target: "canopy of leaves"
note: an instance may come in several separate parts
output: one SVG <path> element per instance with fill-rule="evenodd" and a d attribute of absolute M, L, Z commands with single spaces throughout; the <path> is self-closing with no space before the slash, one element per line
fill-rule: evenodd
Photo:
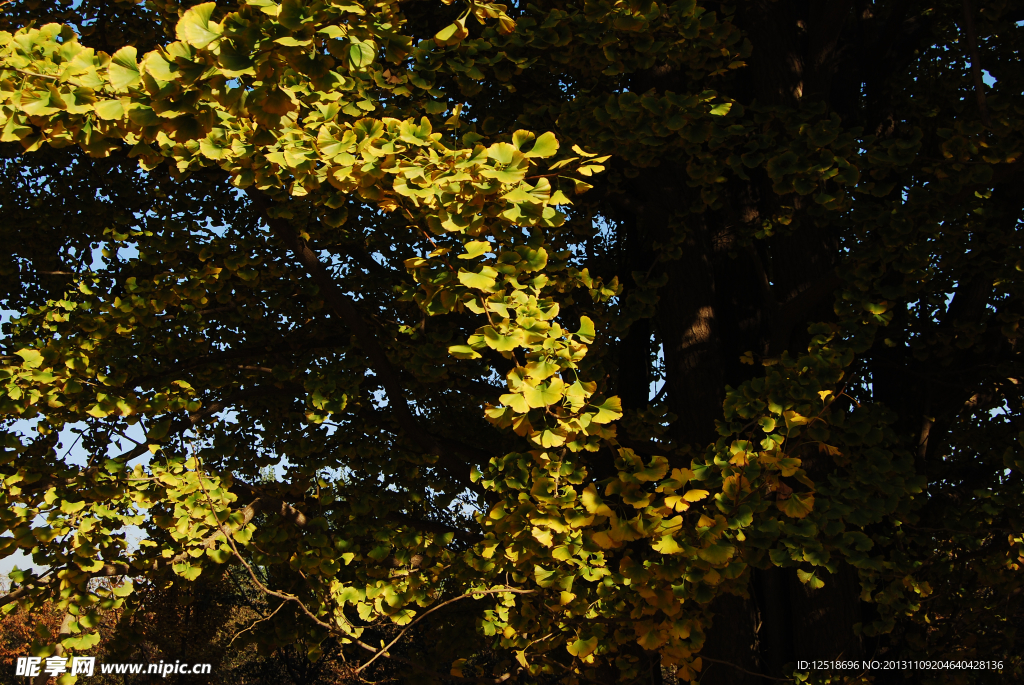
<path fill-rule="evenodd" d="M 1023 669 L 1014 640 L 1022 619 L 1024 429 L 1017 341 L 1024 308 L 1018 179 L 1024 138 L 1021 10 L 1005 0 L 959 2 L 559 1 L 518 4 L 360 0 L 69 3 L 14 0 L 0 13 L 0 277 L 8 319 L 3 333 L 0 557 L 24 549 L 48 573 L 18 573 L 3 610 L 55 605 L 73 619 L 39 651 L 87 652 L 96 643 L 99 607 L 133 614 L 147 589 L 197 582 L 235 563 L 278 609 L 244 634 L 264 650 L 339 645 L 351 676 L 462 682 L 640 682 L 666 674 L 707 684 L 792 676 L 797 658 L 999 659 L 1000 667 L 964 678 L 1007 678 Z M 94 577 L 134 578 L 97 589 Z"/>

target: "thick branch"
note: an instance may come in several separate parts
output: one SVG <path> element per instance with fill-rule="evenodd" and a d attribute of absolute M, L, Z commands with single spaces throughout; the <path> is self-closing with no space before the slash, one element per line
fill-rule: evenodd
<path fill-rule="evenodd" d="M 57 641 L 55 646 L 54 655 L 60 657 L 64 655 L 64 648 L 60 640 L 72 634 L 71 625 L 74 619 L 69 610 L 64 615 L 58 632 Z M 33 685 L 45 685 L 49 679 L 49 674 L 44 671 L 39 674 L 33 681 Z"/>

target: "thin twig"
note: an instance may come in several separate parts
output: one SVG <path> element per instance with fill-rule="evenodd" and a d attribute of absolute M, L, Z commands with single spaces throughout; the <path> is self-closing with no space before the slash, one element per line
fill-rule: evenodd
<path fill-rule="evenodd" d="M 505 593 L 526 594 L 535 593 L 535 590 L 523 590 L 508 588 L 502 589 L 478 590 L 459 596 L 436 605 L 418 617 L 401 631 L 397 637 L 379 651 L 369 660 L 358 668 L 355 672 L 357 674 L 366 668 L 381 655 L 386 655 L 387 651 L 395 644 L 414 626 L 420 621 L 433 612 L 453 603 L 470 597 L 477 598 L 476 595 Z"/>
<path fill-rule="evenodd" d="M 254 628 L 257 624 L 271 619 L 287 602 L 282 601 L 276 609 L 270 614 L 255 621 L 249 626 L 240 631 L 234 635 L 228 645 L 229 648 L 237 638 L 244 633 Z"/>
<path fill-rule="evenodd" d="M 10 70 L 26 76 L 46 79 L 54 81 L 61 81 L 61 77 L 48 75 L 12 67 L 5 67 L 2 69 Z M 79 88 L 88 88 L 88 86 L 73 81 L 67 80 L 63 82 Z"/>
<path fill-rule="evenodd" d="M 61 80 L 56 76 L 52 76 L 30 71 L 11 67 L 6 67 L 6 68 L 21 74 L 23 75 L 41 78 L 48 79 L 56 81 Z"/>
<path fill-rule="evenodd" d="M 337 634 L 341 633 L 354 644 L 367 650 L 376 655 L 387 650 L 379 650 L 323 621 L 312 612 L 302 601 L 299 597 L 285 593 L 272 590 L 260 581 L 251 566 L 240 553 L 224 523 L 217 526 L 224 535 L 234 555 L 243 565 L 258 588 L 266 594 L 283 600 L 295 602 L 299 607 L 312 621 L 332 634 Z M 511 676 L 508 672 L 496 680 L 479 678 L 459 678 L 449 675 L 450 679 L 474 682 L 499 683 Z M 197 471 L 199 486 L 212 508 L 213 502 L 202 481 L 202 462 L 196 457 L 198 467 Z M 419 671 L 437 677 L 436 673 L 430 671 L 407 659 L 387 656 Z M 474 594 L 485 594 L 499 592 L 529 593 L 536 591 L 506 589 L 504 590 L 478 590 Z M 473 595 L 473 591 L 464 596 Z"/>

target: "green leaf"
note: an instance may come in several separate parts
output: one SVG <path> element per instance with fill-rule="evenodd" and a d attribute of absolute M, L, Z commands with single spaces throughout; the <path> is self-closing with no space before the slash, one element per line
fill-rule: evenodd
<path fill-rule="evenodd" d="M 86 502 L 84 501 L 73 502 L 64 500 L 60 503 L 60 510 L 66 514 L 73 514 L 82 510 L 85 506 Z"/>
<path fill-rule="evenodd" d="M 485 240 L 473 241 L 465 243 L 464 246 L 466 253 L 457 257 L 460 259 L 474 259 L 490 251 L 491 247 L 489 242 Z"/>
<path fill-rule="evenodd" d="M 718 542 L 708 547 L 697 550 L 698 557 L 710 563 L 718 565 L 727 562 L 735 553 L 736 549 L 731 545 L 722 542 Z"/>
<path fill-rule="evenodd" d="M 500 142 L 492 145 L 487 149 L 488 157 L 498 163 L 504 165 L 510 165 L 518 152 L 513 145 L 504 142 Z"/>
<path fill-rule="evenodd" d="M 172 570 L 178 575 L 189 581 L 194 581 L 202 573 L 202 567 L 198 566 L 193 566 L 187 562 L 181 562 L 172 566 Z"/>
<path fill-rule="evenodd" d="M 305 18 L 304 4 L 303 0 L 283 0 L 277 12 L 277 19 L 281 25 L 290 30 L 297 30 L 301 29 Z"/>
<path fill-rule="evenodd" d="M 187 10 L 179 21 L 176 27 L 176 35 L 178 39 L 198 48 L 206 47 L 210 43 L 220 37 L 223 28 L 218 24 L 210 21 L 216 6 L 216 2 L 208 2 L 193 7 Z"/>
<path fill-rule="evenodd" d="M 408 143 L 416 145 L 425 145 L 430 143 L 432 130 L 432 126 L 430 120 L 424 116 L 418 124 L 410 120 L 403 121 L 399 127 L 400 135 L 400 139 Z"/>
<path fill-rule="evenodd" d="M 516 412 L 520 414 L 525 414 L 529 411 L 530 407 L 523 394 L 515 393 L 508 393 L 500 396 L 499 401 L 504 405 L 511 408 Z"/>
<path fill-rule="evenodd" d="M 16 354 L 24 359 L 24 365 L 30 369 L 39 368 L 43 361 L 43 357 L 40 351 L 32 349 L 24 349 L 16 351 Z"/>
<path fill-rule="evenodd" d="M 524 130 L 518 130 L 513 133 L 513 138 L 512 143 L 516 150 L 522 151 L 524 146 L 528 143 L 536 139 L 536 135 L 530 131 Z"/>
<path fill-rule="evenodd" d="M 534 565 L 534 576 L 535 580 L 540 587 L 545 588 L 551 587 L 555 584 L 558 575 L 557 570 L 547 570 L 538 565 Z"/>
<path fill-rule="evenodd" d="M 448 348 L 448 353 L 459 359 L 476 359 L 482 357 L 479 353 L 471 347 L 467 345 L 453 345 Z"/>
<path fill-rule="evenodd" d="M 559 372 L 560 368 L 559 365 L 544 358 L 543 360 L 531 362 L 527 364 L 526 369 L 527 375 L 531 378 L 537 381 L 544 380 Z M 582 386 L 577 382 L 573 384 L 573 393 L 578 394 L 582 392 Z"/>
<path fill-rule="evenodd" d="M 812 589 L 819 589 L 824 586 L 825 583 L 817 577 L 816 573 L 812 573 L 805 571 L 802 569 L 798 569 L 797 572 L 798 577 L 801 583 L 809 585 Z"/>
<path fill-rule="evenodd" d="M 437 45 L 442 46 L 456 45 L 468 36 L 468 31 L 465 26 L 465 19 L 459 19 L 440 30 L 434 36 L 434 40 Z"/>
<path fill-rule="evenodd" d="M 108 76 L 112 87 L 118 91 L 122 91 L 140 83 L 140 74 L 137 59 L 137 49 L 133 46 L 124 46 L 111 56 L 111 61 L 108 67 Z"/>
<path fill-rule="evenodd" d="M 374 62 L 376 50 L 373 44 L 353 39 L 348 51 L 349 62 L 353 68 L 359 69 L 363 69 Z"/>
<path fill-rule="evenodd" d="M 566 649 L 573 656 L 579 658 L 584 658 L 594 652 L 598 645 L 598 636 L 594 636 L 585 640 L 579 639 L 567 644 Z"/>
<path fill-rule="evenodd" d="M 290 36 L 286 36 L 275 39 L 274 42 L 287 47 L 295 47 L 311 45 L 312 43 L 312 39 L 300 40 Z"/>
<path fill-rule="evenodd" d="M 385 543 L 374 547 L 367 555 L 371 560 L 380 561 L 388 557 L 391 553 L 392 548 L 390 544 Z"/>
<path fill-rule="evenodd" d="M 522 331 L 518 329 L 514 330 L 507 335 L 503 335 L 490 326 L 485 326 L 482 330 L 486 344 L 493 349 L 500 352 L 510 351 L 515 349 L 524 343 L 524 335 Z"/>
<path fill-rule="evenodd" d="M 588 344 L 593 342 L 596 334 L 594 323 L 588 316 L 581 316 L 579 330 L 575 332 L 575 335 L 580 338 L 581 341 Z"/>
<path fill-rule="evenodd" d="M 87 651 L 100 642 L 100 635 L 97 631 L 75 637 L 71 637 L 61 640 L 61 644 L 66 648 L 78 651 Z"/>
<path fill-rule="evenodd" d="M 664 535 L 656 542 L 652 544 L 652 548 L 657 552 L 664 555 L 669 555 L 676 554 L 685 550 L 683 549 L 671 535 Z"/>
<path fill-rule="evenodd" d="M 525 152 L 526 157 L 533 158 L 545 158 L 553 156 L 559 148 L 559 144 L 554 134 L 550 132 L 546 132 L 537 138 L 535 143 L 529 151 Z"/>
<path fill-rule="evenodd" d="M 777 506 L 782 512 L 791 517 L 796 518 L 804 518 L 812 511 L 814 502 L 814 497 L 812 493 L 794 493 L 786 499 L 777 501 Z"/>
<path fill-rule="evenodd" d="M 600 404 L 596 405 L 591 405 L 591 408 L 598 410 L 592 419 L 592 423 L 602 424 L 606 424 L 619 419 L 622 415 L 621 400 L 619 397 L 610 397 Z"/>
<path fill-rule="evenodd" d="M 699 501 L 705 498 L 709 495 L 709 491 L 702 489 L 692 489 L 685 492 L 682 496 L 685 501 L 690 502 L 694 502 Z"/>
<path fill-rule="evenodd" d="M 548 256 L 546 250 L 542 247 L 535 250 L 528 250 L 523 257 L 523 261 L 526 266 L 525 270 L 529 272 L 540 271 L 547 265 Z"/>
<path fill-rule="evenodd" d="M 523 389 L 523 396 L 527 404 L 532 408 L 540 408 L 552 405 L 561 401 L 564 389 L 564 383 L 560 378 L 555 377 L 548 383 L 542 383 L 535 387 L 525 385 Z"/>
<path fill-rule="evenodd" d="M 458 278 L 461 283 L 467 287 L 484 291 L 490 292 L 495 290 L 496 280 L 498 273 L 493 267 L 484 266 L 479 273 L 475 273 L 462 270 L 459 271 Z"/>
<path fill-rule="evenodd" d="M 115 120 L 123 118 L 124 114 L 124 109 L 120 100 L 105 100 L 96 103 L 94 107 L 98 117 L 103 120 Z"/>
<path fill-rule="evenodd" d="M 716 116 L 724 116 L 728 114 L 732 107 L 732 103 L 722 103 L 711 108 L 709 114 Z"/>

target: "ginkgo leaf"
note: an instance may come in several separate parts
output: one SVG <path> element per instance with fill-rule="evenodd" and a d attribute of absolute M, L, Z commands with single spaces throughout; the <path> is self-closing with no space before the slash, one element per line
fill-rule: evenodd
<path fill-rule="evenodd" d="M 202 567 L 198 566 L 194 566 L 187 562 L 181 562 L 171 566 L 174 573 L 190 581 L 194 580 L 202 573 Z"/>
<path fill-rule="evenodd" d="M 484 266 L 478 273 L 470 272 L 460 269 L 458 276 L 459 281 L 467 287 L 490 292 L 494 290 L 498 273 L 496 270 L 488 266 Z"/>
<path fill-rule="evenodd" d="M 606 424 L 619 419 L 622 415 L 621 399 L 618 397 L 611 397 L 596 405 L 591 405 L 591 407 L 598 410 L 591 420 L 598 424 Z"/>
<path fill-rule="evenodd" d="M 598 494 L 595 484 L 590 484 L 581 492 L 581 501 L 588 512 L 593 515 L 608 516 L 612 515 L 612 510 L 606 505 Z"/>
<path fill-rule="evenodd" d="M 523 256 L 523 261 L 526 265 L 527 271 L 537 271 L 541 270 L 546 266 L 548 257 L 547 252 L 543 247 L 532 250 L 527 250 Z"/>
<path fill-rule="evenodd" d="M 500 395 L 499 400 L 502 404 L 511 408 L 518 413 L 523 414 L 528 413 L 530 406 L 522 394 L 514 393 Z"/>
<path fill-rule="evenodd" d="M 309 45 L 313 44 L 311 39 L 302 40 L 289 36 L 275 38 L 274 42 L 287 47 L 296 47 Z"/>
<path fill-rule="evenodd" d="M 575 334 L 585 343 L 592 343 L 596 335 L 594 323 L 588 316 L 580 316 L 580 326 L 578 330 Z"/>
<path fill-rule="evenodd" d="M 416 145 L 424 145 L 429 143 L 431 139 L 432 127 L 430 120 L 426 117 L 421 117 L 420 121 L 418 124 L 410 120 L 404 121 L 399 125 L 400 139 L 406 142 Z"/>
<path fill-rule="evenodd" d="M 490 243 L 484 239 L 480 241 L 471 241 L 464 244 L 464 248 L 466 249 L 466 253 L 457 257 L 460 259 L 474 259 L 490 251 L 491 247 Z"/>
<path fill-rule="evenodd" d="M 98 102 L 94 106 L 99 118 L 103 120 L 112 120 L 121 119 L 124 115 L 124 109 L 120 100 L 106 100 Z"/>
<path fill-rule="evenodd" d="M 100 635 L 97 631 L 78 636 L 70 637 L 63 639 L 60 644 L 67 648 L 79 651 L 87 651 L 100 642 Z"/>
<path fill-rule="evenodd" d="M 598 645 L 598 636 L 593 636 L 585 640 L 579 639 L 567 644 L 566 648 L 570 655 L 579 658 L 583 658 L 595 651 Z"/>
<path fill-rule="evenodd" d="M 31 368 L 39 368 L 43 361 L 43 357 L 40 351 L 32 349 L 22 349 L 14 352 L 24 360 L 24 366 Z"/>
<path fill-rule="evenodd" d="M 523 387 L 523 396 L 530 407 L 535 408 L 541 408 L 560 402 L 563 396 L 564 384 L 560 378 L 556 377 L 551 379 L 548 383 L 542 383 L 534 387 L 527 385 Z"/>
<path fill-rule="evenodd" d="M 122 91 L 140 83 L 140 73 L 137 58 L 137 49 L 133 46 L 125 46 L 118 50 L 112 55 L 108 70 L 108 74 L 111 86 L 118 91 Z"/>
<path fill-rule="evenodd" d="M 481 357 L 479 353 L 471 347 L 467 345 L 453 345 L 448 348 L 448 353 L 459 359 L 477 359 Z"/>
<path fill-rule="evenodd" d="M 373 63 L 376 55 L 376 51 L 375 46 L 366 42 L 353 40 L 348 50 L 348 56 L 350 64 L 357 69 L 363 69 Z"/>
<path fill-rule="evenodd" d="M 523 344 L 524 340 L 523 330 L 515 329 L 506 335 L 500 333 L 491 326 L 486 326 L 482 330 L 486 345 L 499 352 L 511 351 Z"/>
<path fill-rule="evenodd" d="M 526 372 L 529 377 L 538 381 L 544 380 L 559 372 L 560 368 L 558 364 L 552 362 L 547 359 L 527 363 Z M 582 392 L 582 387 L 577 383 L 573 384 L 572 388 L 578 388 L 572 392 Z"/>
<path fill-rule="evenodd" d="M 671 535 L 664 535 L 656 542 L 652 544 L 652 548 L 657 552 L 661 554 L 668 555 L 676 554 L 684 550 Z"/>
<path fill-rule="evenodd" d="M 518 152 L 513 145 L 503 142 L 498 142 L 487 149 L 488 156 L 496 162 L 505 165 L 511 164 L 517 153 Z"/>
<path fill-rule="evenodd" d="M 530 435 L 531 440 L 545 448 L 559 447 L 566 443 L 566 436 L 562 433 L 558 431 L 550 429 L 545 429 L 536 433 Z"/>
<path fill-rule="evenodd" d="M 218 24 L 210 20 L 216 8 L 216 2 L 208 2 L 191 7 L 183 14 L 176 27 L 176 35 L 179 40 L 186 42 L 197 48 L 205 47 L 214 40 L 220 37 L 223 28 Z"/>
<path fill-rule="evenodd" d="M 532 158 L 545 158 L 553 156 L 559 148 L 559 144 L 555 135 L 549 131 L 539 136 L 531 148 L 525 152 L 526 156 Z"/>
<path fill-rule="evenodd" d="M 544 588 L 553 586 L 557 579 L 557 570 L 548 570 L 538 565 L 534 565 L 534 579 L 540 587 Z"/>
<path fill-rule="evenodd" d="M 784 513 L 789 516 L 795 518 L 804 518 L 813 511 L 814 497 L 812 493 L 794 493 L 787 498 L 776 502 L 776 506 Z"/>
<path fill-rule="evenodd" d="M 516 150 L 522 151 L 524 146 L 525 146 L 536 139 L 536 135 L 532 132 L 525 130 L 516 130 L 513 134 L 512 139 L 512 143 Z"/>
<path fill-rule="evenodd" d="M 697 551 L 698 557 L 713 564 L 724 564 L 734 555 L 736 550 L 734 546 L 719 542 Z"/>
<path fill-rule="evenodd" d="M 434 41 L 440 46 L 456 45 L 468 36 L 468 31 L 466 28 L 464 18 L 460 18 L 439 31 L 434 36 Z"/>
<path fill-rule="evenodd" d="M 643 627 L 638 626 L 638 634 L 637 643 L 647 650 L 655 650 L 667 641 L 668 637 L 665 632 L 650 624 L 647 624 Z"/>
<path fill-rule="evenodd" d="M 812 573 L 805 571 L 802 569 L 798 569 L 797 572 L 798 578 L 801 583 L 809 585 L 813 589 L 819 589 L 825 585 L 824 581 L 817 577 L 816 573 Z"/>

